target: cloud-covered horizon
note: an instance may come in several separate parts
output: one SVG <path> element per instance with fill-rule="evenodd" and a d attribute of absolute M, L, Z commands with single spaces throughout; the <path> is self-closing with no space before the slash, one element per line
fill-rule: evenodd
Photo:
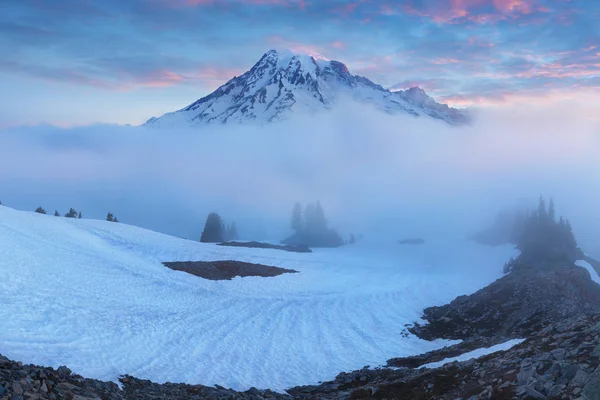
<path fill-rule="evenodd" d="M 321 201 L 331 225 L 345 235 L 361 233 L 384 240 L 397 240 L 404 236 L 466 235 L 487 224 L 498 210 L 522 199 L 534 203 L 538 196 L 554 197 L 559 212 L 570 218 L 581 242 L 600 256 L 598 237 L 600 193 L 595 189 L 600 181 L 600 125 L 568 107 L 522 110 L 509 116 L 501 109 L 483 112 L 474 126 L 460 129 L 436 121 L 386 115 L 374 110 L 358 110 L 350 103 L 339 110 L 310 118 L 304 117 L 263 127 L 245 126 L 210 126 L 202 130 L 165 130 L 103 125 L 66 129 L 44 126 L 0 131 L 0 199 L 6 205 L 30 211 L 39 206 L 63 214 L 72 206 L 89 218 L 103 218 L 109 210 L 123 222 L 197 240 L 208 212 L 219 211 L 227 221 L 236 220 L 248 239 L 280 239 L 289 229 L 289 217 L 293 203 Z"/>
<path fill-rule="evenodd" d="M 178 109 L 207 94 L 234 76 L 245 72 L 270 48 L 284 48 L 316 54 L 345 62 L 353 73 L 365 76 L 386 87 L 421 86 L 436 98 L 456 106 L 511 104 L 517 101 L 544 102 L 548 96 L 573 96 L 580 92 L 593 93 L 600 88 L 600 3 L 593 1 L 539 0 L 423 0 L 337 0 L 322 2 L 303 0 L 100 0 L 48 2 L 29 0 L 5 0 L 0 15 L 0 50 L 11 55 L 0 62 L 0 73 L 5 95 L 0 103 L 0 127 L 44 122 L 66 126 L 99 122 L 137 124 L 153 116 Z"/>

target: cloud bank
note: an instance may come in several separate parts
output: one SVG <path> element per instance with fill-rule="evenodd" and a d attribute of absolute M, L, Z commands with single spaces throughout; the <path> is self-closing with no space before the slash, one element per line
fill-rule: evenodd
<path fill-rule="evenodd" d="M 489 222 L 497 210 L 518 201 L 535 201 L 539 195 L 553 196 L 559 212 L 570 217 L 583 245 L 600 253 L 600 209 L 600 133 L 598 121 L 589 118 L 586 111 L 563 106 L 552 109 L 519 109 L 482 112 L 472 127 L 456 128 L 430 120 L 384 114 L 350 103 L 333 112 L 309 117 L 300 115 L 288 121 L 267 126 L 208 126 L 197 129 L 164 130 L 104 125 L 67 129 L 45 126 L 0 130 L 0 201 L 19 209 L 34 210 L 38 205 L 64 214 L 70 206 L 83 211 L 84 217 L 103 218 L 108 211 L 114 212 L 121 221 L 197 240 L 207 213 L 216 210 L 229 220 L 235 219 L 246 237 L 261 239 L 276 239 L 288 232 L 292 203 L 320 200 L 332 225 L 345 234 L 362 233 L 374 240 L 395 240 L 406 236 L 466 235 Z"/>

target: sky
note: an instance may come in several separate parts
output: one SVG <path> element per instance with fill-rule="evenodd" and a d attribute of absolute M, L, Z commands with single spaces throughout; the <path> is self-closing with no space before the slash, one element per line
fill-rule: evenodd
<path fill-rule="evenodd" d="M 181 108 L 212 91 L 234 76 L 244 73 L 269 49 L 290 49 L 344 62 L 352 73 L 364 76 L 387 88 L 421 87 L 438 100 L 457 107 L 503 107 L 521 103 L 542 105 L 563 99 L 577 99 L 581 102 L 597 101 L 600 88 L 600 1 L 593 0 L 244 0 L 3 0 L 0 4 L 0 50 L 4 55 L 0 61 L 0 128 L 41 124 L 69 127 L 96 123 L 139 124 L 152 117 Z"/>

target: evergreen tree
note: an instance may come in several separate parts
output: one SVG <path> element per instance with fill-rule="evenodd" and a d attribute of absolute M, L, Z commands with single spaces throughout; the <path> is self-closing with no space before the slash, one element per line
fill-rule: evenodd
<path fill-rule="evenodd" d="M 80 211 L 78 214 L 78 219 L 81 219 L 82 218 L 82 214 Z"/>
<path fill-rule="evenodd" d="M 119 222 L 117 218 L 115 216 L 113 219 L 113 222 L 118 223 Z"/>
<path fill-rule="evenodd" d="M 310 203 L 306 205 L 304 213 L 304 223 L 302 232 L 309 234 L 310 232 L 314 232 L 314 228 L 316 224 L 315 221 L 316 220 L 315 215 L 316 214 L 315 209 L 315 205 Z"/>
<path fill-rule="evenodd" d="M 351 244 L 355 244 L 356 240 L 354 234 L 351 234 L 350 237 L 349 243 Z"/>
<path fill-rule="evenodd" d="M 578 247 L 569 221 L 561 216 L 557 223 L 554 208 L 554 202 L 551 200 L 547 211 L 542 199 L 541 198 L 537 211 L 531 214 L 526 223 L 521 236 L 517 243 L 517 247 L 521 252 L 520 259 L 529 262 L 571 263 L 577 260 L 581 255 L 581 251 Z"/>
<path fill-rule="evenodd" d="M 300 204 L 295 204 L 292 214 L 292 228 L 301 228 L 301 230 L 295 229 L 295 234 L 281 242 L 285 244 L 304 245 L 318 247 L 336 247 L 345 243 L 337 232 L 327 227 L 327 223 L 322 206 L 318 202 L 307 204 L 302 218 L 301 208 Z"/>
<path fill-rule="evenodd" d="M 71 207 L 69 211 L 66 215 L 65 213 L 65 217 L 70 218 L 77 218 L 78 216 L 78 214 L 76 210 L 72 208 Z"/>
<path fill-rule="evenodd" d="M 207 243 L 216 243 L 224 241 L 225 230 L 223 221 L 219 214 L 212 211 L 208 216 L 205 225 L 204 229 L 202 233 L 200 241 Z"/>
<path fill-rule="evenodd" d="M 112 213 L 110 212 L 109 212 L 106 217 L 106 221 L 113 222 L 114 222 L 114 217 Z"/>
<path fill-rule="evenodd" d="M 314 229 L 318 231 L 322 231 L 327 229 L 327 224 L 323 209 L 321 206 L 319 201 L 317 201 L 317 203 L 315 207 L 314 216 L 314 225 L 315 223 Z"/>
<path fill-rule="evenodd" d="M 228 241 L 238 240 L 238 236 L 237 227 L 235 221 L 228 225 L 225 236 L 225 240 Z"/>
<path fill-rule="evenodd" d="M 540 197 L 539 202 L 537 214 L 540 221 L 543 222 L 547 221 L 548 217 L 548 214 L 546 210 L 546 206 L 545 201 L 543 197 Z"/>
<path fill-rule="evenodd" d="M 555 222 L 556 218 L 555 213 L 555 208 L 553 198 L 550 198 L 549 206 L 548 211 L 548 218 L 550 222 Z"/>
<path fill-rule="evenodd" d="M 56 209 L 54 215 L 55 217 L 59 217 L 60 215 L 60 214 Z"/>
<path fill-rule="evenodd" d="M 302 212 L 302 208 L 301 204 L 297 202 L 294 206 L 292 213 L 292 222 L 291 220 L 292 229 L 298 234 L 302 232 L 304 228 L 304 224 Z"/>
<path fill-rule="evenodd" d="M 43 214 L 47 214 L 46 210 L 41 207 L 37 207 L 39 208 L 36 208 L 35 212 L 38 213 Z"/>

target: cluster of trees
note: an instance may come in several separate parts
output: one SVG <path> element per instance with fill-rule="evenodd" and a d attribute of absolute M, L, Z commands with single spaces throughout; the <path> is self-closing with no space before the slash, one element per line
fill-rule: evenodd
<path fill-rule="evenodd" d="M 64 216 L 64 217 L 69 218 L 77 218 L 81 219 L 82 218 L 82 214 L 81 212 L 77 212 L 74 208 L 70 208 L 69 212 L 67 212 Z M 35 212 L 38 213 L 43 214 L 47 214 L 47 212 L 44 208 L 40 206 L 35 209 Z M 55 209 L 54 216 L 60 216 L 60 213 L 56 210 Z"/>
<path fill-rule="evenodd" d="M 228 226 L 217 212 L 211 212 L 207 217 L 200 241 L 206 243 L 219 243 L 238 239 L 238 234 L 236 222 L 231 222 Z"/>
<path fill-rule="evenodd" d="M 82 214 L 81 212 L 77 212 L 75 209 L 71 208 L 70 208 L 69 212 L 65 214 L 65 217 L 68 218 L 77 218 L 81 219 L 82 218 Z M 55 214 L 56 216 L 56 211 Z"/>
<path fill-rule="evenodd" d="M 522 232 L 517 243 L 517 248 L 521 251 L 521 255 L 524 260 L 538 260 L 551 262 L 555 261 L 572 263 L 581 257 L 582 253 L 578 246 L 569 220 L 562 217 L 557 219 L 553 200 L 551 198 L 547 208 L 544 198 L 540 198 L 537 210 L 533 211 L 524 222 Z"/>
<path fill-rule="evenodd" d="M 564 217 L 556 218 L 554 202 L 551 198 L 547 206 L 545 199 L 540 197 L 537 208 L 526 215 L 515 225 L 515 243 L 521 254 L 517 259 L 511 259 L 505 266 L 504 271 L 508 272 L 518 266 L 533 266 L 541 263 L 550 264 L 572 264 L 577 260 L 582 258 L 583 254 L 575 239 L 570 221 Z"/>
<path fill-rule="evenodd" d="M 291 226 L 294 231 L 292 236 L 282 241 L 283 244 L 296 245 L 306 245 L 310 247 L 338 247 L 344 244 L 343 239 L 335 230 L 328 228 L 324 212 L 320 202 L 307 204 L 303 211 L 301 203 L 295 203 L 292 211 Z"/>
<path fill-rule="evenodd" d="M 64 217 L 69 218 L 76 218 L 80 219 L 82 218 L 82 214 L 81 212 L 77 212 L 74 208 L 70 208 L 69 212 L 67 212 L 64 216 Z M 110 212 L 107 215 L 106 220 L 112 222 L 119 222 L 117 218 Z M 38 213 L 46 215 L 48 213 L 47 212 L 44 208 L 40 206 L 35 209 L 35 212 Z M 54 216 L 58 217 L 61 216 L 59 212 L 55 209 Z"/>
<path fill-rule="evenodd" d="M 119 222 L 117 218 L 110 212 L 107 215 L 106 220 L 110 222 Z"/>

